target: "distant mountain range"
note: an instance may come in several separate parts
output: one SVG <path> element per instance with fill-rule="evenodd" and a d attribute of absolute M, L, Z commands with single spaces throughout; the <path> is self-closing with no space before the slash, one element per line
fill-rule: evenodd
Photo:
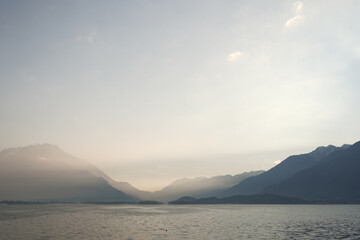
<path fill-rule="evenodd" d="M 207 177 L 187 178 L 177 180 L 162 189 L 158 191 L 152 192 L 146 191 L 142 191 L 136 188 L 130 184 L 126 182 L 122 182 L 112 183 L 113 186 L 131 196 L 135 196 L 140 199 L 145 200 L 152 200 L 166 202 L 171 201 L 180 197 L 190 195 L 196 197 L 207 197 L 221 195 L 222 192 L 231 187 L 239 183 L 245 179 L 249 177 L 259 175 L 265 171 L 253 171 L 235 175 L 224 175 L 216 176 L 208 178 Z"/>
<path fill-rule="evenodd" d="M 262 173 L 264 171 L 259 171 L 240 174 L 234 176 L 228 175 L 209 178 L 202 177 L 193 179 L 186 179 L 178 180 L 161 190 L 154 193 L 140 190 L 125 182 L 118 182 L 112 179 L 99 169 L 86 161 L 74 157 L 66 153 L 56 146 L 48 144 L 38 144 L 25 147 L 12 148 L 4 150 L 0 152 L 0 201 L 36 201 L 77 202 L 132 202 L 144 200 L 167 201 L 173 200 L 182 196 L 191 194 L 198 197 L 211 196 L 228 188 L 240 182 L 248 177 Z"/>
<path fill-rule="evenodd" d="M 253 171 L 251 172 L 247 172 L 233 176 L 229 175 L 217 176 L 209 178 L 204 177 L 200 177 L 191 179 L 188 178 L 177 180 L 172 183 L 166 187 L 159 191 L 154 192 L 152 198 L 156 200 L 165 201 L 171 201 L 178 198 L 183 196 L 204 197 L 216 196 L 224 191 L 229 188 L 241 182 L 249 177 L 259 175 L 265 171 Z"/>
<path fill-rule="evenodd" d="M 197 199 L 190 195 L 192 197 L 183 197 L 170 203 L 175 204 L 204 204 L 237 203 L 250 203 L 254 204 L 259 203 L 360 203 L 360 141 L 352 145 L 344 145 L 341 147 L 337 147 L 330 145 L 326 147 L 320 147 L 309 153 L 289 157 L 273 168 L 259 175 L 250 177 L 217 195 L 223 198 L 214 197 Z"/>
<path fill-rule="evenodd" d="M 74 157 L 64 152 L 54 145 L 46 144 L 7 149 L 0 152 L 0 201 L 81 202 L 137 202 L 142 200 L 163 201 L 167 202 L 176 199 L 175 203 L 192 203 L 196 204 L 209 203 L 325 203 L 360 202 L 360 141 L 352 145 L 319 147 L 312 152 L 288 157 L 279 164 L 267 171 L 254 171 L 231 176 L 232 175 L 217 176 L 209 178 L 202 177 L 177 180 L 159 191 L 153 192 L 142 191 L 125 182 L 118 182 L 112 179 L 96 167 L 85 161 Z M 184 196 L 192 197 L 181 198 Z"/>

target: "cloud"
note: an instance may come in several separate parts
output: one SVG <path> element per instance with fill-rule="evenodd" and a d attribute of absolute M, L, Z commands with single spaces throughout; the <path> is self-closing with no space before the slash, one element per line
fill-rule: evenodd
<path fill-rule="evenodd" d="M 286 21 L 285 25 L 284 26 L 285 29 L 288 28 L 296 26 L 302 23 L 304 19 L 304 16 L 302 15 L 296 15 L 296 16 Z"/>
<path fill-rule="evenodd" d="M 296 26 L 303 22 L 304 18 L 304 15 L 301 14 L 302 10 L 304 6 L 304 4 L 300 1 L 298 1 L 293 4 L 293 7 L 296 15 L 293 17 L 287 20 L 284 26 L 284 29 Z"/>
<path fill-rule="evenodd" d="M 228 62 L 232 62 L 235 61 L 240 57 L 244 56 L 244 53 L 239 51 L 235 51 L 235 52 L 230 53 L 227 57 Z"/>
<path fill-rule="evenodd" d="M 102 40 L 94 29 L 92 29 L 89 34 L 85 35 L 80 35 L 76 36 L 75 41 L 75 42 L 82 43 L 87 42 L 87 43 L 92 45 L 93 44 L 102 44 L 103 42 Z"/>
<path fill-rule="evenodd" d="M 297 2 L 296 2 L 293 4 L 294 8 L 296 14 L 299 14 L 303 8 L 303 3 L 299 1 Z"/>
<path fill-rule="evenodd" d="M 96 36 L 96 32 L 93 30 L 92 30 L 89 35 L 87 39 L 90 44 L 93 44 L 95 40 Z"/>

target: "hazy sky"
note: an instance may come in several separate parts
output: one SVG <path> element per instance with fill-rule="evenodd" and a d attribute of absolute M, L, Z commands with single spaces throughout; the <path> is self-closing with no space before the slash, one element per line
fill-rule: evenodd
<path fill-rule="evenodd" d="M 267 169 L 290 154 L 308 152 L 321 145 L 351 143 L 360 140 L 360 0 L 317 1 L 207 1 L 11 1 L 0 0 L 0 149 L 45 142 L 55 144 L 73 155 L 89 160 L 117 180 L 127 181 L 142 189 L 157 189 L 175 179 L 183 177 L 206 176 L 229 173 L 234 174 L 250 170 Z"/>

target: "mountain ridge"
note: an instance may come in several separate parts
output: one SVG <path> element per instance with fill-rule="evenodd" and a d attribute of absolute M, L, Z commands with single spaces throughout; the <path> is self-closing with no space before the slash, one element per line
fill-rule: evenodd
<path fill-rule="evenodd" d="M 296 155 L 292 155 L 288 157 L 277 165 L 265 172 L 257 176 L 251 177 L 248 178 L 236 185 L 226 190 L 222 194 L 222 196 L 227 196 L 243 194 L 248 195 L 260 193 L 265 187 L 273 185 L 279 183 L 289 177 L 304 169 L 309 168 L 315 165 L 325 157 L 333 152 L 340 150 L 344 148 L 348 148 L 348 145 L 344 145 L 341 147 L 336 147 L 332 145 L 328 145 L 327 147 L 318 147 L 314 150 L 308 153 Z"/>
<path fill-rule="evenodd" d="M 233 196 L 248 195 L 279 195 L 284 197 L 331 202 L 360 202 L 360 141 L 352 145 L 345 144 L 339 147 L 333 145 L 321 146 L 308 153 L 290 156 L 274 167 L 266 171 L 254 171 L 233 175 L 221 175 L 210 177 L 185 178 L 176 180 L 159 191 L 151 192 L 139 190 L 127 182 L 117 182 L 95 166 L 84 160 L 74 157 L 52 144 L 38 144 L 21 147 L 10 148 L 0 151 L 0 201 L 46 201 L 77 202 L 131 202 L 145 200 L 166 202 L 186 196 L 213 201 L 221 201 L 215 199 L 237 199 Z M 247 198 L 241 197 L 242 201 Z"/>
<path fill-rule="evenodd" d="M 209 178 L 205 177 L 187 178 L 176 180 L 165 187 L 159 191 L 155 191 L 153 194 L 154 199 L 165 201 L 170 201 L 185 195 L 189 195 L 197 197 L 204 197 L 217 196 L 226 189 L 232 186 L 237 184 L 251 176 L 255 176 L 264 172 L 265 171 L 260 170 L 256 171 L 245 172 L 240 174 L 234 175 L 220 175 Z"/>
<path fill-rule="evenodd" d="M 300 197 L 308 199 L 342 199 L 360 200 L 360 141 L 343 150 L 334 152 L 323 159 L 321 163 L 311 168 L 305 169 L 278 184 L 270 186 L 264 189 L 263 193 L 281 194 L 285 194 L 288 196 Z"/>

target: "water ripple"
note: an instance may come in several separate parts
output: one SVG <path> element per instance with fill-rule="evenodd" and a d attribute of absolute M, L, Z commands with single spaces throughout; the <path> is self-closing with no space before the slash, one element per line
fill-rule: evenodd
<path fill-rule="evenodd" d="M 360 239 L 360 205 L 199 205 L 179 206 L 165 205 L 157 206 L 111 205 L 0 205 L 0 239 L 41 239 L 45 240 L 74 239 L 106 239 L 147 240 L 206 239 L 318 239 Z"/>

